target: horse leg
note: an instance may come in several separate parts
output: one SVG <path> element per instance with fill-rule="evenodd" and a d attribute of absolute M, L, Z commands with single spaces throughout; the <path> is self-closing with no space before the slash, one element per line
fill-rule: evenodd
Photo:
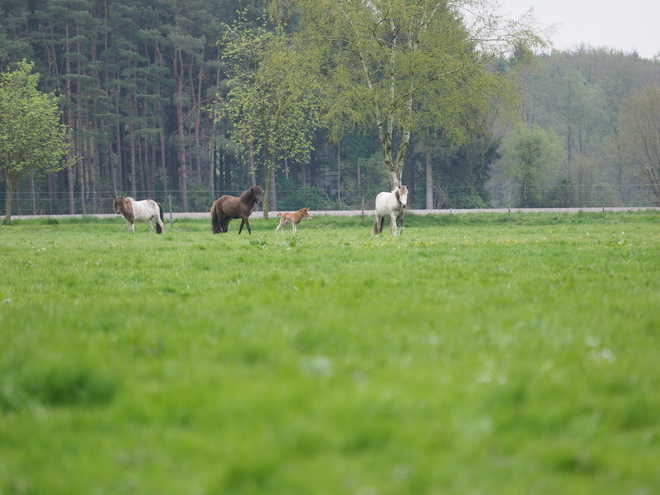
<path fill-rule="evenodd" d="M 127 228 L 129 233 L 134 233 L 134 222 L 127 220 Z"/>
<path fill-rule="evenodd" d="M 162 206 L 160 203 L 156 203 L 158 207 L 158 213 L 156 217 L 157 227 L 157 231 L 156 229 L 157 234 L 161 234 L 164 233 L 164 226 L 163 219 L 164 221 L 163 210 Z"/>
<path fill-rule="evenodd" d="M 220 215 L 220 219 L 219 224 L 220 232 L 225 233 L 228 231 L 228 224 L 231 219 L 222 212 Z"/>
<path fill-rule="evenodd" d="M 382 230 L 382 225 L 380 222 L 380 218 L 378 214 L 376 214 L 376 217 L 374 221 L 373 234 L 376 235 L 380 234 L 380 233 Z"/>
<path fill-rule="evenodd" d="M 297 232 L 297 224 L 294 222 L 292 222 L 292 225 L 293 231 L 292 235 L 295 236 Z"/>
<path fill-rule="evenodd" d="M 150 229 L 150 234 L 154 233 L 153 232 L 153 222 L 151 218 L 149 218 L 148 221 Z"/>
<path fill-rule="evenodd" d="M 393 213 L 391 213 L 390 216 L 391 220 L 390 227 L 391 233 L 392 235 L 396 235 L 397 231 L 397 226 L 396 215 Z"/>
<path fill-rule="evenodd" d="M 251 236 L 251 226 L 250 228 L 249 222 L 247 218 L 243 219 L 242 220 L 241 226 L 239 230 L 239 234 L 240 234 L 244 223 L 247 228 L 248 232 Z"/>
<path fill-rule="evenodd" d="M 211 210 L 211 216 L 212 230 L 213 234 L 218 234 L 220 231 L 220 219 L 219 219 L 216 207 L 217 200 L 213 204 Z"/>
<path fill-rule="evenodd" d="M 242 219 L 238 234 L 240 235 L 242 231 L 244 224 L 245 226 L 246 220 L 244 219 Z"/>
<path fill-rule="evenodd" d="M 402 235 L 404 228 L 404 215 L 402 214 L 400 218 L 400 226 L 399 235 Z"/>

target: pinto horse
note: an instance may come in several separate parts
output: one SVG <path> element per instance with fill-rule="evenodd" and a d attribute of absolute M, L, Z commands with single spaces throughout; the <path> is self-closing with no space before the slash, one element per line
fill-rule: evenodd
<path fill-rule="evenodd" d="M 391 192 L 382 192 L 377 195 L 375 205 L 375 211 L 376 215 L 374 223 L 373 234 L 380 234 L 383 229 L 385 218 L 388 214 L 390 217 L 390 228 L 392 235 L 397 235 L 397 219 L 400 220 L 400 228 L 399 235 L 403 234 L 404 226 L 404 219 L 407 203 L 408 189 L 406 185 L 401 185 Z"/>
<path fill-rule="evenodd" d="M 249 234 L 251 234 L 251 228 L 247 219 L 251 214 L 255 203 L 261 206 L 263 204 L 262 195 L 262 190 L 260 186 L 252 186 L 238 197 L 224 195 L 215 200 L 210 210 L 212 218 L 212 228 L 214 234 L 227 232 L 230 220 L 240 218 L 242 219 L 238 234 L 241 234 L 244 225 L 246 226 Z"/>
<path fill-rule="evenodd" d="M 116 196 L 113 202 L 113 210 L 118 214 L 122 214 L 126 220 L 129 233 L 134 233 L 134 225 L 135 221 L 149 221 L 150 233 L 153 233 L 153 226 L 152 219 L 155 219 L 157 224 L 156 229 L 157 234 L 161 234 L 164 232 L 163 213 L 163 209 L 161 204 L 153 200 L 149 199 L 137 201 L 130 197 Z"/>

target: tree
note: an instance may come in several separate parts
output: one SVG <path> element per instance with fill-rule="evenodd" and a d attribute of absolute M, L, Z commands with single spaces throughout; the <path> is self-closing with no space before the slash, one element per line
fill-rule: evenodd
<path fill-rule="evenodd" d="M 542 40 L 530 30 L 515 23 L 509 23 L 486 9 L 480 15 L 474 7 L 490 7 L 489 2 L 460 0 L 452 1 L 375 0 L 367 2 L 360 0 L 300 0 L 309 37 L 332 45 L 335 58 L 334 84 L 343 90 L 332 107 L 352 108 L 355 118 L 375 126 L 378 132 L 383 160 L 392 188 L 400 185 L 404 165 L 414 128 L 432 122 L 457 144 L 465 140 L 474 125 L 481 125 L 481 118 L 492 96 L 511 97 L 513 92 L 506 79 L 489 70 L 494 57 L 517 46 L 540 44 Z"/>
<path fill-rule="evenodd" d="M 60 122 L 61 113 L 58 108 L 56 99 L 53 94 L 44 94 L 37 89 L 39 76 L 31 73 L 34 65 L 24 60 L 18 64 L 17 69 L 4 72 L 0 76 L 0 169 L 4 174 L 7 188 L 6 211 L 6 222 L 11 223 L 13 193 L 20 179 L 26 177 L 35 177 L 61 170 L 66 165 L 63 159 L 68 151 L 66 127 Z"/>
<path fill-rule="evenodd" d="M 518 183 L 520 189 L 519 200 L 522 207 L 542 207 L 542 196 L 540 186 L 547 185 L 557 175 L 560 164 L 564 158 L 564 151 L 557 137 L 553 132 L 544 130 L 537 126 L 530 128 L 522 126 L 507 136 L 502 144 L 500 166 L 504 175 Z"/>
<path fill-rule="evenodd" d="M 631 163 L 637 163 L 643 172 L 646 184 L 650 187 L 656 197 L 656 205 L 660 206 L 660 86 L 647 86 L 642 91 L 628 99 L 622 106 L 619 117 L 620 137 L 621 150 Z"/>
<path fill-rule="evenodd" d="M 225 98 L 219 102 L 221 109 L 218 115 L 226 117 L 233 123 L 232 138 L 244 150 L 250 149 L 255 156 L 264 158 L 266 187 L 263 208 L 264 217 L 268 218 L 269 200 L 274 192 L 274 181 L 277 159 L 284 156 L 289 161 L 304 160 L 312 148 L 312 133 L 320 124 L 320 105 L 317 58 L 301 56 L 302 48 L 280 28 L 270 31 L 260 28 L 256 30 L 246 30 L 244 26 L 238 24 L 229 29 L 226 38 L 225 60 L 233 62 L 234 66 L 228 85 L 230 89 Z"/>

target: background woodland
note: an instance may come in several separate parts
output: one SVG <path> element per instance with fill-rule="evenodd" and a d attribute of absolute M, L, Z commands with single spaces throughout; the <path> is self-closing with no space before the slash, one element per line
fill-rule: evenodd
<path fill-rule="evenodd" d="M 214 198 L 222 194 L 237 194 L 254 183 L 266 184 L 269 159 L 264 149 L 250 149 L 250 142 L 240 138 L 228 114 L 218 114 L 217 102 L 227 95 L 236 79 L 235 45 L 227 38 L 234 26 L 284 33 L 297 31 L 296 17 L 283 3 L 275 6 L 287 22 L 271 23 L 262 20 L 273 3 L 207 0 L 0 0 L 0 70 L 5 70 L 24 59 L 34 62 L 42 90 L 59 94 L 64 124 L 68 126 L 71 166 L 45 177 L 24 177 L 15 192 L 14 214 L 109 213 L 112 197 L 120 194 L 171 202 L 178 211 L 207 211 Z M 637 54 L 585 46 L 566 52 L 548 50 L 532 55 L 533 63 L 523 65 L 524 51 L 494 61 L 492 71 L 509 78 L 520 91 L 517 119 L 501 119 L 496 105 L 472 114 L 465 137 L 457 142 L 444 124 L 425 121 L 412 138 L 401 180 L 411 188 L 411 208 L 479 208 L 511 205 L 533 207 L 642 206 L 659 205 L 660 151 L 660 123 L 642 121 L 645 109 L 660 108 L 660 60 L 641 59 Z M 331 124 L 320 120 L 308 129 L 311 144 L 304 154 L 276 154 L 269 209 L 342 209 L 370 207 L 376 194 L 389 188 L 376 131 L 367 127 L 347 126 L 338 137 Z M 255 69 L 247 61 L 245 73 Z M 8 194 L 2 182 L 0 196 Z"/>

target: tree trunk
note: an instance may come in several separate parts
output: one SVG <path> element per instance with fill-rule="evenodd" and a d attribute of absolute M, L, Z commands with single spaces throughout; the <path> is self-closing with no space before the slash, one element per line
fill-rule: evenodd
<path fill-rule="evenodd" d="M 248 144 L 248 174 L 250 181 L 251 186 L 256 186 L 256 178 L 254 158 L 253 145 L 252 140 Z"/>
<path fill-rule="evenodd" d="M 433 209 L 433 184 L 432 161 L 432 155 L 431 151 L 427 151 L 426 154 L 426 209 Z"/>
<path fill-rule="evenodd" d="M 165 134 L 163 128 L 162 113 L 159 119 L 159 128 L 160 152 L 161 164 L 162 176 L 164 192 L 165 198 L 169 195 L 167 171 L 166 160 L 166 147 Z"/>
<path fill-rule="evenodd" d="M 392 138 L 394 123 L 391 117 L 386 127 L 385 123 L 380 120 L 378 122 L 378 131 L 381 144 L 381 150 L 385 164 L 388 178 L 390 182 L 391 190 L 393 190 L 401 185 L 403 168 L 410 143 L 411 133 L 409 129 L 404 128 L 402 131 L 402 137 L 398 147 L 395 160 L 393 156 Z"/>
<path fill-rule="evenodd" d="M 5 206 L 6 210 L 5 223 L 7 225 L 11 224 L 11 219 L 13 202 L 13 198 L 14 192 L 17 186 L 18 178 L 13 178 L 6 175 L 6 202 Z"/>
<path fill-rule="evenodd" d="M 70 214 L 75 214 L 75 196 L 74 198 L 75 185 L 73 173 L 73 165 L 67 167 L 67 176 L 69 191 L 69 204 Z M 72 157 L 70 150 L 67 157 L 69 164 Z"/>
<path fill-rule="evenodd" d="M 268 215 L 272 190 L 274 173 L 275 167 L 275 154 L 274 150 L 268 150 L 268 160 L 266 168 L 266 188 L 264 196 L 265 196 L 263 203 L 263 208 L 262 210 L 264 219 L 268 219 Z"/>
<path fill-rule="evenodd" d="M 653 167 L 646 167 L 644 170 L 647 176 L 649 183 L 649 185 L 653 192 L 655 196 L 656 200 L 656 206 L 660 206 L 660 173 Z"/>
<path fill-rule="evenodd" d="M 80 189 L 81 207 L 81 213 L 86 216 L 86 194 L 85 173 L 83 159 L 79 158 L 77 160 L 77 166 L 78 180 Z"/>
<path fill-rule="evenodd" d="M 202 166 L 201 125 L 201 110 L 203 93 L 204 65 L 200 61 L 200 65 L 197 84 L 197 89 L 195 92 L 195 87 L 192 80 L 192 69 L 189 73 L 191 79 L 190 84 L 194 114 L 195 128 L 194 133 L 197 180 L 197 184 L 203 184 Z M 204 51 L 202 51 L 201 58 L 204 59 Z"/>
<path fill-rule="evenodd" d="M 130 194 L 134 199 L 138 200 L 137 195 L 137 179 L 136 158 L 135 135 L 135 130 L 132 124 L 129 131 L 130 133 L 129 143 L 130 157 L 130 174 L 129 178 L 130 184 Z"/>
<path fill-rule="evenodd" d="M 341 146 L 339 142 L 337 145 L 337 169 L 338 173 L 337 180 L 337 197 L 338 203 L 341 203 L 341 160 L 340 156 L 341 152 Z"/>
<path fill-rule="evenodd" d="M 29 178 L 29 184 L 31 197 L 32 207 L 32 214 L 36 216 L 37 215 L 36 206 L 36 196 L 35 189 L 34 176 L 31 174 Z"/>
<path fill-rule="evenodd" d="M 270 172 L 271 176 L 271 189 L 269 203 L 269 207 L 271 211 L 277 210 L 277 191 L 276 174 L 274 166 Z"/>
<path fill-rule="evenodd" d="M 117 174 L 119 185 L 119 189 L 123 192 L 125 188 L 123 169 L 122 140 L 120 111 L 119 100 L 119 90 L 115 89 L 114 95 L 115 109 L 116 120 L 115 122 L 116 144 L 117 168 Z"/>
<path fill-rule="evenodd" d="M 173 64 L 173 69 L 175 76 L 177 85 L 176 94 L 176 108 L 178 141 L 179 159 L 180 175 L 180 183 L 182 206 L 184 213 L 189 211 L 187 186 L 188 178 L 185 143 L 186 145 L 183 102 L 185 69 L 184 67 L 182 49 L 175 49 Z"/>
<path fill-rule="evenodd" d="M 107 158 L 109 165 L 111 180 L 112 187 L 113 191 L 113 196 L 118 196 L 117 182 L 117 178 L 115 168 L 115 163 L 112 156 L 112 145 L 110 141 L 108 141 L 107 148 Z"/>

